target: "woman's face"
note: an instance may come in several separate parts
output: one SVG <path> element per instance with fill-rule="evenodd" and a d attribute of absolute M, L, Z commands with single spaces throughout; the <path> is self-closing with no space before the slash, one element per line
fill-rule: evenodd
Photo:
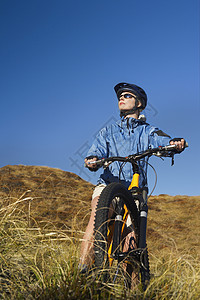
<path fill-rule="evenodd" d="M 135 95 L 130 92 L 122 92 L 122 93 L 119 98 L 118 105 L 120 110 L 129 110 L 133 108 L 133 106 L 134 108 L 136 103 L 136 99 Z"/>

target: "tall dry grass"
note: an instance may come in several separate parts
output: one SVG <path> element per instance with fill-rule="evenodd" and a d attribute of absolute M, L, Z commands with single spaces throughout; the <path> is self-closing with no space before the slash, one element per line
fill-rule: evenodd
<path fill-rule="evenodd" d="M 176 247 L 165 247 L 156 252 L 150 249 L 150 259 L 152 278 L 149 287 L 143 293 L 139 285 L 132 290 L 128 291 L 123 284 L 123 279 L 121 284 L 103 284 L 94 273 L 89 274 L 88 277 L 80 274 L 78 269 L 80 237 L 82 233 L 78 228 L 78 215 L 74 215 L 72 219 L 71 227 L 63 227 L 58 229 L 54 223 L 46 222 L 43 227 L 31 218 L 31 213 L 23 203 L 29 200 L 25 195 L 15 201 L 0 209 L 0 235 L 1 239 L 0 250 L 0 298 L 3 299 L 164 299 L 200 299 L 200 280 L 199 255 L 188 247 L 187 251 L 180 250 Z"/>

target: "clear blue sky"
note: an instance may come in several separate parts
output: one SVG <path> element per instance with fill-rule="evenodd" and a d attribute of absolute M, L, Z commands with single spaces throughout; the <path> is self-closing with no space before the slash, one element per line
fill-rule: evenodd
<path fill-rule="evenodd" d="M 117 103 L 113 88 L 116 83 L 123 81 L 134 83 L 143 87 L 148 94 L 149 104 L 146 110 L 147 120 L 150 124 L 155 125 L 173 137 L 186 137 L 190 147 L 176 159 L 175 166 L 171 167 L 169 159 L 162 161 L 156 158 L 151 160 L 158 173 L 158 183 L 154 194 L 167 193 L 173 195 L 179 194 L 200 195 L 199 182 L 200 150 L 199 129 L 200 100 L 199 73 L 200 64 L 199 60 L 200 0 L 141 0 L 103 0 L 99 1 L 89 0 L 61 0 L 57 1 L 47 0 L 0 0 L 0 90 L 1 112 L 0 124 L 1 132 L 0 167 L 10 164 L 39 165 L 49 166 L 76 173 L 85 179 L 95 183 L 96 177 L 83 167 L 83 158 L 95 134 L 102 126 L 119 118 Z M 150 172 L 150 179 L 154 175 Z"/>

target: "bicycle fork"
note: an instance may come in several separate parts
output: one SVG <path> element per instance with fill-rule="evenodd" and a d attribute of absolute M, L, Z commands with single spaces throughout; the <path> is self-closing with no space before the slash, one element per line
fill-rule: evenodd
<path fill-rule="evenodd" d="M 137 199 L 139 200 L 139 229 L 138 244 L 138 248 L 143 249 L 147 248 L 146 247 L 146 240 L 147 220 L 148 208 L 147 201 L 148 189 L 147 187 L 142 189 L 142 195 L 140 195 L 138 194 L 139 184 L 139 170 L 138 165 L 134 164 L 132 164 L 133 172 L 134 173 L 133 176 L 131 183 L 128 189 L 131 190 L 132 190 L 134 196 L 135 193 Z"/>
<path fill-rule="evenodd" d="M 142 189 L 142 194 L 138 194 L 139 186 L 139 173 L 137 167 L 138 166 L 133 165 L 133 170 L 135 171 L 136 175 L 136 177 L 134 173 L 130 188 L 132 190 L 133 194 L 138 201 L 139 199 L 139 223 L 138 244 L 138 258 L 140 262 L 141 283 L 142 283 L 143 290 L 145 290 L 147 286 L 150 279 L 149 270 L 149 265 L 147 247 L 146 241 L 147 221 L 148 207 L 147 202 L 148 188 L 146 187 Z"/>
<path fill-rule="evenodd" d="M 120 252 L 120 249 L 119 249 L 121 237 L 122 232 L 123 232 L 127 217 L 127 209 L 125 208 L 121 199 L 117 199 L 116 214 L 115 221 L 114 234 L 113 238 L 112 251 L 111 250 L 113 257 L 118 257 Z"/>
<path fill-rule="evenodd" d="M 144 189 L 142 195 L 140 203 L 140 207 L 139 212 L 140 212 L 139 219 L 139 234 L 138 247 L 141 249 L 145 249 L 146 247 L 146 239 L 147 221 L 148 208 L 147 201 L 147 196 L 148 190 L 146 189 L 148 188 Z"/>

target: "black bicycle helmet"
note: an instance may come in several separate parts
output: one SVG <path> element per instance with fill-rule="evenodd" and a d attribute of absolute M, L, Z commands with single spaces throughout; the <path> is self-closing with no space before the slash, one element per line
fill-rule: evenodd
<path fill-rule="evenodd" d="M 147 96 L 144 90 L 138 86 L 136 85 L 122 82 L 122 83 L 117 84 L 114 88 L 115 91 L 117 95 L 118 99 L 122 92 L 126 92 L 124 91 L 130 92 L 134 94 L 139 101 L 140 99 L 141 105 L 142 103 L 141 109 L 145 109 L 145 108 L 147 104 Z"/>

